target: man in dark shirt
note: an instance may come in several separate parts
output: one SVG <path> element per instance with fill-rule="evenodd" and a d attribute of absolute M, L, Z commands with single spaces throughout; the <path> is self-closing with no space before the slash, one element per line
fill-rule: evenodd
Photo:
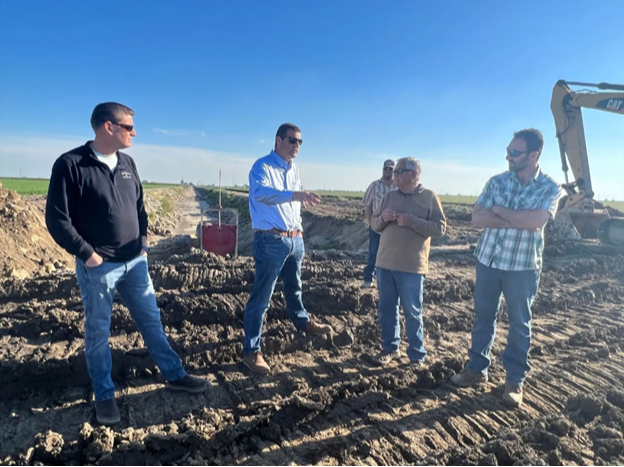
<path fill-rule="evenodd" d="M 166 379 L 168 389 L 197 393 L 208 389 L 207 381 L 187 374 L 178 355 L 170 347 L 164 332 L 147 263 L 148 244 L 147 239 L 148 218 L 143 203 L 143 190 L 134 160 L 120 150 L 130 147 L 134 136 L 133 110 L 119 103 L 104 103 L 96 106 L 91 117 L 91 125 L 96 135 L 95 139 L 60 156 L 53 166 L 46 207 L 46 224 L 54 240 L 76 258 L 76 273 L 85 311 L 85 348 L 88 370 L 94 387 L 97 422 L 110 425 L 120 422 L 120 414 L 115 401 L 115 390 L 111 375 L 111 355 L 108 341 L 114 295 L 116 290 L 133 317 L 150 353 Z"/>

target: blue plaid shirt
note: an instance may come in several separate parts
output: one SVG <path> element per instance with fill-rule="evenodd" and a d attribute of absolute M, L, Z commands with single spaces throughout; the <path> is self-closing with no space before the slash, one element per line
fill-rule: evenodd
<path fill-rule="evenodd" d="M 542 263 L 542 254 L 544 245 L 543 228 L 536 231 L 525 229 L 503 229 L 485 228 L 474 253 L 478 260 L 482 263 L 493 268 L 510 271 L 541 269 Z M 488 209 L 496 204 L 509 209 L 528 210 L 547 210 L 554 218 L 558 205 L 558 201 L 561 195 L 561 188 L 552 178 L 545 174 L 538 168 L 533 178 L 524 185 L 520 183 L 515 172 L 508 171 L 493 177 L 489 180 L 476 203 Z"/>

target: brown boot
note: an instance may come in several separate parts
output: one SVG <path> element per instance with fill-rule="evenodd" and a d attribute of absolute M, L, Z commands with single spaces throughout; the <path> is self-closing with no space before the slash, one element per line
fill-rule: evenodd
<path fill-rule="evenodd" d="M 512 407 L 520 407 L 522 403 L 523 397 L 523 390 L 522 385 L 515 385 L 507 382 L 505 386 L 504 393 L 502 399 L 503 403 Z"/>
<path fill-rule="evenodd" d="M 265 374 L 270 374 L 270 368 L 262 356 L 261 352 L 257 352 L 249 355 L 245 355 L 243 359 L 243 364 L 254 373 Z"/>
<path fill-rule="evenodd" d="M 318 324 L 314 321 L 310 321 L 306 326 L 305 331 L 307 334 L 316 335 L 332 334 L 333 331 L 332 327 L 326 324 Z"/>

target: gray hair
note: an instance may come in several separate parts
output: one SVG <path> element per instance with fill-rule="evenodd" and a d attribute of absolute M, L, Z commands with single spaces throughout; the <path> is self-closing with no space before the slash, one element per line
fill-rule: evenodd
<path fill-rule="evenodd" d="M 421 162 L 417 159 L 413 157 L 408 157 L 404 158 L 401 158 L 397 160 L 397 167 L 399 163 L 404 162 L 405 164 L 405 168 L 408 169 L 415 170 L 419 175 L 422 171 L 422 169 Z"/>

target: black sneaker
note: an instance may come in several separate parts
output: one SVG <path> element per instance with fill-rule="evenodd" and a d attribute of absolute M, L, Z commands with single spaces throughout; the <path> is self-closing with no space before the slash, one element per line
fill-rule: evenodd
<path fill-rule="evenodd" d="M 113 398 L 102 401 L 95 401 L 96 419 L 99 424 L 109 426 L 119 423 L 121 419 L 120 417 L 120 413 L 114 398 Z"/>
<path fill-rule="evenodd" d="M 167 389 L 174 391 L 180 391 L 187 392 L 193 394 L 197 394 L 206 391 L 210 386 L 209 382 L 201 378 L 189 375 L 187 375 L 182 378 L 178 380 L 174 381 L 168 381 L 166 384 Z"/>

